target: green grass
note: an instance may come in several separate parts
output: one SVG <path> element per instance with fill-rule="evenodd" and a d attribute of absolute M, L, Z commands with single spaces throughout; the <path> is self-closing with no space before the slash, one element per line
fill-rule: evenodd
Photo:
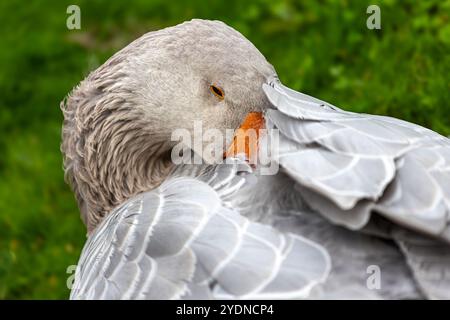
<path fill-rule="evenodd" d="M 103 62 L 113 53 L 141 34 L 194 18 L 220 19 L 239 30 L 253 42 L 276 68 L 282 81 L 291 87 L 324 99 L 338 106 L 355 111 L 391 115 L 430 127 L 443 134 L 450 135 L 449 103 L 450 99 L 450 1 L 306 1 L 302 4 L 288 0 L 277 2 L 272 0 L 215 2 L 197 1 L 176 3 L 172 1 L 69 1 L 2 1 L 0 5 L 0 284 L 0 298 L 67 298 L 69 291 L 66 286 L 68 266 L 76 263 L 86 236 L 72 193 L 64 182 L 59 148 L 62 117 L 58 103 L 88 72 Z M 76 3 L 82 8 L 82 29 L 70 32 L 65 26 L 67 5 Z M 366 29 L 367 4 L 378 4 L 381 8 L 382 30 L 375 31 Z"/>

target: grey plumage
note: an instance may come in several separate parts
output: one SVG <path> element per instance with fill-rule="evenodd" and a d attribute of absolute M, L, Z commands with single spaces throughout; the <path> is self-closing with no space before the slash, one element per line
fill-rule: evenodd
<path fill-rule="evenodd" d="M 307 297 L 312 287 L 325 280 L 330 268 L 329 256 L 321 247 L 299 236 L 291 234 L 281 234 L 269 226 L 251 222 L 234 210 L 223 205 L 220 194 L 230 194 L 222 191 L 236 185 L 232 180 L 242 181 L 246 179 L 236 175 L 240 164 L 217 168 L 202 173 L 202 179 L 213 179 L 217 172 L 230 178 L 209 185 L 197 179 L 175 175 L 169 178 L 156 190 L 139 195 L 112 212 L 96 230 L 87 243 L 80 259 L 81 269 L 77 274 L 71 299 L 116 299 L 233 298 L 296 298 Z M 312 262 L 305 264 L 306 259 Z"/>
<path fill-rule="evenodd" d="M 319 100 L 305 97 L 305 95 L 293 92 L 274 80 L 272 85 L 263 85 L 266 93 L 277 110 L 267 110 L 268 123 L 281 131 L 281 150 L 278 161 L 285 167 L 287 172 L 304 187 L 309 188 L 310 197 L 305 197 L 306 201 L 310 200 L 310 205 L 335 222 L 353 228 L 361 228 L 368 222 L 371 211 L 375 212 L 403 225 L 448 241 L 448 229 L 450 225 L 450 208 L 448 198 L 450 190 L 450 180 L 445 179 L 449 172 L 450 158 L 446 157 L 450 152 L 450 144 L 448 139 L 427 129 L 392 118 L 345 112 Z M 350 214 L 358 219 L 347 219 Z M 321 196 L 328 200 L 320 200 Z"/>
<path fill-rule="evenodd" d="M 450 298 L 449 270 L 450 246 L 440 241 L 449 241 L 450 213 L 448 198 L 450 183 L 448 178 L 450 159 L 450 143 L 448 139 L 428 129 L 393 118 L 358 114 L 346 112 L 317 99 L 291 91 L 275 80 L 269 85 L 263 85 L 266 93 L 277 110 L 268 110 L 267 115 L 268 125 L 278 128 L 281 132 L 279 163 L 284 167 L 287 173 L 299 183 L 296 187 L 307 204 L 330 221 L 354 230 L 374 231 L 370 223 L 372 214 L 380 214 L 394 223 L 441 240 L 426 239 L 417 233 L 389 225 L 389 232 L 382 234 L 398 244 L 423 294 L 430 298 Z M 410 289 L 402 298 L 418 297 L 418 291 Z M 375 244 L 367 244 L 366 250 L 375 250 Z M 326 241 L 319 237 L 316 241 L 326 246 Z M 342 256 L 336 258 L 332 256 L 332 261 L 339 261 Z M 398 236 L 405 233 L 409 234 L 408 238 Z M 397 276 L 405 274 L 397 271 Z M 391 293 L 396 291 L 393 286 Z"/>
<path fill-rule="evenodd" d="M 449 244 L 450 238 L 450 141 L 426 128 L 393 118 L 347 112 L 320 100 L 287 88 L 279 82 L 274 69 L 251 43 L 235 30 L 220 22 L 194 20 L 174 27 L 146 34 L 120 51 L 87 77 L 62 104 L 64 119 L 62 149 L 67 180 L 74 190 L 89 237 L 81 255 L 71 298 L 80 299 L 259 298 L 375 298 L 450 298 Z M 280 130 L 279 154 L 273 160 L 281 165 L 280 173 L 264 177 L 237 158 L 232 164 L 174 165 L 170 160 L 172 130 L 181 128 L 193 133 L 195 120 L 201 120 L 205 129 L 236 129 L 249 112 L 264 112 L 267 127 Z M 380 290 L 371 290 L 366 283 L 368 266 L 379 266 L 383 280 Z M 220 101 L 207 90 L 211 84 L 220 85 L 226 94 Z M 191 152 L 201 154 L 198 145 L 192 145 Z"/>

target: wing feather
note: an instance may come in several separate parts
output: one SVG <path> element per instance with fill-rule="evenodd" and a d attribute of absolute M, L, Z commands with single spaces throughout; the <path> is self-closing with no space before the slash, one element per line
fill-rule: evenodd
<path fill-rule="evenodd" d="M 71 299 L 164 299 L 219 298 L 224 296 L 244 299 L 268 296 L 272 298 L 293 297 L 306 297 L 311 289 L 326 278 L 330 269 L 330 260 L 325 250 L 312 242 L 294 235 L 280 233 L 271 227 L 252 222 L 224 204 L 220 194 L 227 196 L 231 193 L 225 189 L 235 189 L 244 178 L 236 172 L 248 170 L 247 166 L 234 165 L 218 169 L 208 169 L 197 177 L 173 177 L 165 181 L 158 189 L 137 196 L 112 212 L 92 234 L 82 252 L 71 295 Z M 290 276 L 300 280 L 287 283 Z M 233 176 L 226 170 L 233 171 Z"/>
<path fill-rule="evenodd" d="M 290 176 L 302 186 L 306 202 L 333 222 L 352 228 L 362 228 L 369 220 L 366 213 L 368 208 L 373 212 L 377 212 L 399 224 L 449 241 L 450 219 L 450 140 L 426 128 L 401 120 L 389 117 L 347 112 L 320 100 L 289 89 L 277 81 L 273 81 L 270 85 L 263 84 L 263 88 L 268 98 L 275 108 L 267 111 L 266 115 L 267 125 L 280 130 L 280 152 L 277 160 Z M 360 210 L 361 203 L 366 209 Z"/>

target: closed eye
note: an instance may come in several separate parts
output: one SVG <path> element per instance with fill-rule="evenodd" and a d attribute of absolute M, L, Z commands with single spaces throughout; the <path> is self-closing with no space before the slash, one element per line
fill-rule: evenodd
<path fill-rule="evenodd" d="M 210 90 L 219 100 L 223 100 L 225 96 L 225 94 L 223 90 L 219 87 L 213 84 L 214 85 L 210 85 Z"/>

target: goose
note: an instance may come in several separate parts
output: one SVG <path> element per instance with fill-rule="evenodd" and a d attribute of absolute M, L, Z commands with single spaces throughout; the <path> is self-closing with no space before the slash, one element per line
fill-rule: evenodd
<path fill-rule="evenodd" d="M 281 83 L 274 68 L 250 41 L 224 22 L 195 19 L 175 26 L 145 34 L 115 54 L 74 88 L 60 105 L 64 116 L 61 148 L 66 179 L 75 195 L 88 238 L 80 256 L 70 297 L 74 299 L 449 299 L 450 293 L 450 140 L 424 127 L 391 117 L 349 112 L 315 98 L 288 88 Z M 217 148 L 211 160 L 201 154 L 206 142 L 195 143 L 174 154 L 205 160 L 198 163 L 173 163 L 174 150 L 180 145 L 172 138 L 175 129 L 194 134 L 196 121 L 201 123 L 203 130 L 216 130 L 225 137 L 212 143 Z M 260 130 L 256 142 L 258 151 L 266 149 L 270 138 L 277 142 L 270 160 L 278 169 L 263 173 L 264 165 L 251 163 L 255 140 L 236 146 L 236 139 L 250 129 Z M 224 134 L 231 129 L 235 137 Z"/>

